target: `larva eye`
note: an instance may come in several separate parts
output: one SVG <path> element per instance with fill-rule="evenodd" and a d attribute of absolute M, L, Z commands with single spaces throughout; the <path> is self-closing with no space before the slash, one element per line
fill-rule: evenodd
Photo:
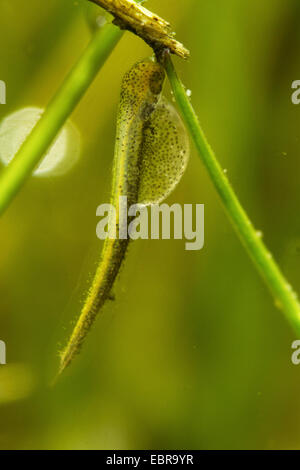
<path fill-rule="evenodd" d="M 121 94 L 121 101 L 126 105 L 132 106 L 133 110 L 143 104 L 145 100 L 151 103 L 156 103 L 161 92 L 165 78 L 165 73 L 163 67 L 159 64 L 148 59 L 137 63 L 126 73 L 122 81 Z"/>
<path fill-rule="evenodd" d="M 150 89 L 153 94 L 158 95 L 161 93 L 165 75 L 163 70 L 162 68 L 153 72 L 149 79 L 149 85 Z"/>
<path fill-rule="evenodd" d="M 160 203 L 172 192 L 180 180 L 186 168 L 189 157 L 189 140 L 186 130 L 182 121 L 174 106 L 162 97 L 159 103 L 151 115 L 144 129 L 144 134 L 142 154 L 143 158 L 141 166 L 139 194 L 139 203 L 144 205 Z"/>

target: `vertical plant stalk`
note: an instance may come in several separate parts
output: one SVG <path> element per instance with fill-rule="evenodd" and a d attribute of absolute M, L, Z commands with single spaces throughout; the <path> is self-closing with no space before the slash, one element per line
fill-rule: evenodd
<path fill-rule="evenodd" d="M 110 23 L 106 23 L 93 37 L 91 41 L 81 57 L 68 76 L 48 106 L 41 118 L 8 166 L 0 173 L 0 215 L 4 212 L 16 194 L 28 178 L 47 150 L 54 140 L 59 131 L 78 103 L 90 85 L 120 39 L 123 33 L 121 30 Z"/>
<path fill-rule="evenodd" d="M 236 231 L 270 290 L 274 297 L 275 303 L 283 312 L 297 334 L 300 334 L 300 305 L 296 294 L 281 272 L 273 258 L 261 239 L 261 233 L 256 231 L 254 227 L 240 203 L 237 197 L 207 140 L 199 122 L 198 118 L 186 93 L 186 90 L 178 76 L 173 64 L 169 53 L 164 54 L 164 63 L 171 86 L 177 103 L 180 109 L 183 118 L 192 137 L 201 159 L 205 166 L 216 189 L 225 207 L 227 213 L 234 226 Z"/>

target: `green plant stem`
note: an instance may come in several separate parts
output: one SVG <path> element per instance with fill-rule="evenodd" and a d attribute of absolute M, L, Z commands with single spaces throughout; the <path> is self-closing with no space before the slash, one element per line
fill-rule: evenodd
<path fill-rule="evenodd" d="M 3 213 L 26 180 L 30 175 L 56 137 L 59 131 L 76 106 L 121 37 L 123 33 L 121 30 L 110 23 L 106 23 L 93 37 L 91 41 L 81 57 L 68 76 L 50 103 L 37 124 L 9 165 L 0 173 L 0 214 Z"/>
<path fill-rule="evenodd" d="M 173 91 L 176 101 L 181 111 L 184 120 L 189 130 L 201 158 L 233 224 L 242 242 L 247 249 L 252 259 L 259 270 L 274 297 L 276 305 L 282 310 L 298 335 L 300 333 L 300 306 L 296 294 L 281 272 L 273 258 L 261 239 L 261 233 L 256 231 L 245 211 L 241 205 L 225 174 L 217 160 L 213 151 L 207 141 L 196 114 L 188 97 L 185 89 L 177 74 L 169 54 L 165 54 L 165 66 Z"/>

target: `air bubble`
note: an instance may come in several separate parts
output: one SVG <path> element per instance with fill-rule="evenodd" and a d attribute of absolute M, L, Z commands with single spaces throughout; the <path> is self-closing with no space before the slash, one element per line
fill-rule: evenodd
<path fill-rule="evenodd" d="M 101 15 L 96 18 L 96 24 L 98 28 L 100 28 L 104 26 L 107 22 L 107 19 L 105 18 L 106 17 Z"/>
<path fill-rule="evenodd" d="M 79 159 L 80 151 L 80 134 L 76 127 L 69 120 L 65 125 L 54 142 L 48 150 L 44 157 L 33 173 L 34 176 L 55 176 L 64 174 L 70 170 Z M 44 110 L 36 107 L 28 107 L 17 111 L 7 116 L 0 124 L 0 161 L 7 166 L 17 153 L 23 143 L 43 114 Z"/>

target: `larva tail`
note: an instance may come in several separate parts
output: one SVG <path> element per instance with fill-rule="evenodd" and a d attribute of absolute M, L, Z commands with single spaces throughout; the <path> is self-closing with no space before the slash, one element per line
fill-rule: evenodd
<path fill-rule="evenodd" d="M 58 374 L 59 376 L 71 362 L 77 353 L 79 353 L 81 346 L 85 338 L 92 326 L 97 314 L 106 301 L 111 299 L 111 291 L 125 256 L 129 240 L 107 239 L 104 244 L 102 256 L 102 260 L 98 267 L 93 283 L 90 289 L 79 318 L 73 331 L 66 347 L 60 354 L 60 364 Z"/>

